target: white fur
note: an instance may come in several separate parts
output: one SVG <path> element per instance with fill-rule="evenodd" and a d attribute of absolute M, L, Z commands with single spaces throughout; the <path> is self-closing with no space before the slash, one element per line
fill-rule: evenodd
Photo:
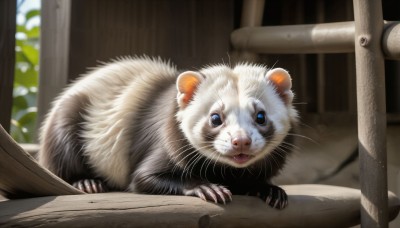
<path fill-rule="evenodd" d="M 161 75 L 171 75 L 173 78 L 176 74 L 176 68 L 160 60 L 152 60 L 148 58 L 134 59 L 127 58 L 101 67 L 81 79 L 70 88 L 64 95 L 65 96 L 75 93 L 81 93 L 90 94 L 90 99 L 91 105 L 88 109 L 86 118 L 84 135 L 85 143 L 84 153 L 88 158 L 89 165 L 93 168 L 95 172 L 106 178 L 109 184 L 122 188 L 126 187 L 130 181 L 130 170 L 128 158 L 129 147 L 133 144 L 129 133 L 125 130 L 135 115 L 138 102 L 133 102 L 146 94 L 146 87 L 156 82 Z"/>
<path fill-rule="evenodd" d="M 292 96 L 286 104 L 276 91 L 275 85 L 269 82 L 267 76 L 268 69 L 262 66 L 245 64 L 241 64 L 232 69 L 226 66 L 217 66 L 206 68 L 200 72 L 207 77 L 198 88 L 193 101 L 190 105 L 185 108 L 180 110 L 177 115 L 178 120 L 182 121 L 181 128 L 192 144 L 204 155 L 211 159 L 217 159 L 221 162 L 237 167 L 245 167 L 264 157 L 279 145 L 283 140 L 289 131 L 293 122 L 296 122 L 297 114 L 291 103 Z M 254 156 L 251 160 L 243 164 L 238 164 L 226 156 L 233 153 L 231 141 L 232 135 L 245 134 L 252 139 L 251 147 L 246 153 L 250 154 Z M 215 112 L 220 112 L 224 123 L 219 129 L 219 133 L 212 147 L 204 145 L 203 138 L 201 134 L 203 126 L 208 123 L 210 114 Z M 254 120 L 255 112 L 254 107 L 264 109 L 269 119 L 274 124 L 275 132 L 267 146 L 265 140 L 254 126 Z M 290 90 L 286 91 L 293 96 Z"/>

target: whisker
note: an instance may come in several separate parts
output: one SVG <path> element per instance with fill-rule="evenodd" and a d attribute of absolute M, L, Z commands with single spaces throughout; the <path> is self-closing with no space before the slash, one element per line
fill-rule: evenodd
<path fill-rule="evenodd" d="M 289 133 L 286 135 L 291 136 L 293 136 L 309 140 L 311 142 L 316 144 L 320 144 L 311 138 L 303 135 L 293 133 Z"/>

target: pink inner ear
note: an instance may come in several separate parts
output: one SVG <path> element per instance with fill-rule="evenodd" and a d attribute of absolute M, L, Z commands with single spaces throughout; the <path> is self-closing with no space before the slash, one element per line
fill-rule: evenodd
<path fill-rule="evenodd" d="M 179 90 L 183 93 L 191 95 L 193 94 L 196 88 L 199 83 L 199 79 L 195 77 L 190 76 L 186 76 L 181 82 L 179 85 Z"/>
<path fill-rule="evenodd" d="M 291 78 L 289 74 L 284 70 L 279 68 L 271 70 L 268 74 L 267 73 L 268 78 L 276 87 L 278 92 L 280 93 L 284 93 L 289 90 L 290 90 L 292 85 L 291 82 Z"/>
<path fill-rule="evenodd" d="M 189 103 L 189 102 L 192 98 L 194 93 L 194 89 L 190 90 L 189 89 L 186 93 L 185 92 L 183 97 L 182 99 L 184 100 L 182 100 L 185 104 Z"/>
<path fill-rule="evenodd" d="M 188 104 L 193 97 L 194 94 L 201 80 L 200 76 L 197 73 L 193 72 L 186 72 L 181 74 L 178 78 L 178 89 L 181 94 L 179 103 L 183 105 L 184 105 Z"/>

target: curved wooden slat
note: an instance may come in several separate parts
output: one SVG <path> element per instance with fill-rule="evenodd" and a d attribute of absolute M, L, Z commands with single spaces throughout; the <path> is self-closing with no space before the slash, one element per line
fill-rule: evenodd
<path fill-rule="evenodd" d="M 8 134 L 0 124 L 0 191 L 6 198 L 17 198 L 35 196 L 67 195 L 74 194 L 82 194 L 82 193 L 47 170 L 39 165 L 36 160 L 21 148 Z"/>

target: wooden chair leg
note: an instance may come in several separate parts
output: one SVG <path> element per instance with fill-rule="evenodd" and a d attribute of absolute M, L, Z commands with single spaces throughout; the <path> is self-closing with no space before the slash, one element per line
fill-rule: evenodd
<path fill-rule="evenodd" d="M 388 220 L 387 175 L 386 140 L 386 111 L 384 57 L 382 52 L 381 43 L 381 37 L 383 33 L 383 26 L 382 5 L 381 1 L 372 1 L 354 0 L 355 32 L 355 42 L 357 89 L 358 123 L 359 151 L 360 161 L 360 179 L 362 196 L 361 199 L 361 223 L 362 227 L 388 227 Z"/>

